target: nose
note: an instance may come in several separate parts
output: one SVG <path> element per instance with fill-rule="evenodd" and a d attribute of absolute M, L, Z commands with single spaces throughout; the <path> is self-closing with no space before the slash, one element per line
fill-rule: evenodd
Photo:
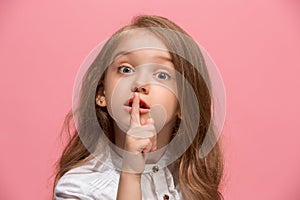
<path fill-rule="evenodd" d="M 150 90 L 149 84 L 146 84 L 138 86 L 133 86 L 132 88 L 132 92 L 138 92 L 144 94 L 148 94 L 149 92 L 149 88 Z"/>

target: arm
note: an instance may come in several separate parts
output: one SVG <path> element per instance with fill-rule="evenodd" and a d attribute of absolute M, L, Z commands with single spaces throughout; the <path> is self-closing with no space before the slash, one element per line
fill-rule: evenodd
<path fill-rule="evenodd" d="M 142 199 L 141 182 L 141 174 L 136 174 L 124 172 L 121 172 L 120 177 L 119 186 L 117 196 L 117 200 L 129 200 L 127 199 L 134 200 L 140 200 Z"/>
<path fill-rule="evenodd" d="M 153 120 L 148 119 L 145 126 L 141 126 L 140 122 L 139 105 L 139 96 L 135 92 L 132 106 L 131 117 L 131 125 L 129 130 L 126 135 L 124 148 L 125 152 L 123 156 L 122 171 L 120 177 L 117 196 L 117 200 L 142 200 L 141 179 L 141 174 L 144 170 L 145 166 L 145 161 L 143 155 L 145 153 L 152 151 L 156 149 L 156 143 L 155 128 L 153 125 Z M 143 133 L 143 136 L 140 135 Z"/>

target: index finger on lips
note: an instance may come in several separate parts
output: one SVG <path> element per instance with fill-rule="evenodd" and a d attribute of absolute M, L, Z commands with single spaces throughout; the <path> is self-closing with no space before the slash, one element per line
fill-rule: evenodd
<path fill-rule="evenodd" d="M 132 104 L 131 115 L 131 127 L 138 126 L 140 126 L 140 120 L 139 107 L 140 101 L 138 93 L 135 92 L 134 95 Z"/>

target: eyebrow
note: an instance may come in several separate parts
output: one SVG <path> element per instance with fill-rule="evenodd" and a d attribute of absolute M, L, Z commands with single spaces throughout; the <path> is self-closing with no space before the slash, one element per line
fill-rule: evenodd
<path fill-rule="evenodd" d="M 124 51 L 120 51 L 114 55 L 112 60 L 115 61 L 118 57 L 127 55 L 135 51 L 128 51 L 122 50 Z M 172 58 L 168 56 L 168 57 L 161 55 L 156 55 L 158 56 L 154 56 L 157 58 L 168 61 L 169 62 L 173 63 L 173 62 Z M 164 52 L 163 50 L 162 52 Z"/>
<path fill-rule="evenodd" d="M 115 61 L 115 59 L 122 55 L 130 54 L 132 52 L 128 51 L 121 51 L 119 52 L 114 55 L 112 60 Z"/>

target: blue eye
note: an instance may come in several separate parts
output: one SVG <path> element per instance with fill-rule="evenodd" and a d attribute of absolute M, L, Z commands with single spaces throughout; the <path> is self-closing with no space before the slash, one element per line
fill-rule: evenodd
<path fill-rule="evenodd" d="M 119 67 L 118 70 L 120 72 L 123 74 L 129 74 L 135 71 L 135 70 L 128 66 L 123 65 Z"/>
<path fill-rule="evenodd" d="M 167 80 L 172 77 L 168 74 L 164 72 L 159 72 L 155 74 L 156 77 L 162 80 Z"/>

